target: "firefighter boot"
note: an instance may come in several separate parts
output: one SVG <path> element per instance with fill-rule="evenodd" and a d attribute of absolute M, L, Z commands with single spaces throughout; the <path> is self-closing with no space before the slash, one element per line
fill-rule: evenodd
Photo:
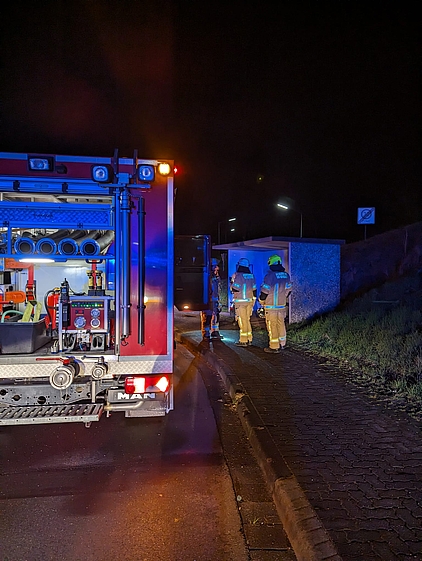
<path fill-rule="evenodd" d="M 281 348 L 275 349 L 268 347 L 266 348 L 264 348 L 264 352 L 269 353 L 275 354 L 279 354 L 281 352 Z"/>
<path fill-rule="evenodd" d="M 220 333 L 219 331 L 213 331 L 211 334 L 211 339 L 217 340 L 218 339 L 223 339 L 223 337 Z"/>

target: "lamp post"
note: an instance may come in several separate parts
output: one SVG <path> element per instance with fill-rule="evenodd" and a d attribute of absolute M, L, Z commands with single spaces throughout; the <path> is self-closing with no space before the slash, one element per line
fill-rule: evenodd
<path fill-rule="evenodd" d="M 221 224 L 225 224 L 229 222 L 233 222 L 237 220 L 236 219 L 234 216 L 233 218 L 229 218 L 229 219 L 218 222 L 218 244 L 222 243 L 221 242 Z M 232 228 L 231 231 L 234 231 L 234 228 Z"/>
<path fill-rule="evenodd" d="M 284 210 L 292 210 L 300 214 L 300 238 L 304 237 L 303 236 L 303 217 L 302 212 L 291 207 L 287 205 L 281 203 L 277 203 L 277 206 L 283 209 Z"/>

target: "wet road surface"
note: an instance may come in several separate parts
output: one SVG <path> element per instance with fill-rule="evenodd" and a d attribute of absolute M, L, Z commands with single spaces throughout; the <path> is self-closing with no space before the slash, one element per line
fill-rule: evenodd
<path fill-rule="evenodd" d="M 176 354 L 176 379 L 175 410 L 162 421 L 151 419 L 126 419 L 120 414 L 93 424 L 88 430 L 81 424 L 45 425 L 0 428 L 0 561 L 158 561 L 247 560 L 249 556 L 244 536 L 235 492 L 221 446 L 214 416 L 205 387 L 188 351 L 179 345 Z"/>

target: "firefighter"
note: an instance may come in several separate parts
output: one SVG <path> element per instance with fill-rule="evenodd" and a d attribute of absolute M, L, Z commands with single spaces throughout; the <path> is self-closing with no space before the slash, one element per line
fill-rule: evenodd
<path fill-rule="evenodd" d="M 280 256 L 276 255 L 272 255 L 268 260 L 269 270 L 266 274 L 260 289 L 259 302 L 264 306 L 266 323 L 269 339 L 269 347 L 263 349 L 268 353 L 278 353 L 286 346 L 286 330 L 285 323 L 287 299 L 291 292 L 292 288 L 290 277 L 283 266 Z"/>
<path fill-rule="evenodd" d="M 241 258 L 237 264 L 236 271 L 232 277 L 231 290 L 233 297 L 235 312 L 240 331 L 239 340 L 235 345 L 245 347 L 252 344 L 252 328 L 250 320 L 257 295 L 256 285 L 256 281 L 254 276 L 250 269 L 250 264 L 247 258 Z"/>
<path fill-rule="evenodd" d="M 212 258 L 211 263 L 211 267 L 210 298 L 211 304 L 210 309 L 201 312 L 201 329 L 203 338 L 208 339 L 219 339 L 223 338 L 219 331 L 219 322 L 221 309 L 220 304 L 220 283 L 221 281 L 219 273 L 219 263 L 217 259 Z"/>

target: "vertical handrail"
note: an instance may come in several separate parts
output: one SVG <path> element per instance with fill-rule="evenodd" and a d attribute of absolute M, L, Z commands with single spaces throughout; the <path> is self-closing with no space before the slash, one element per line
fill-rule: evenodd
<path fill-rule="evenodd" d="M 122 193 L 121 198 L 121 215 L 122 237 L 121 267 L 122 275 L 121 281 L 122 285 L 122 328 L 121 339 L 127 338 L 130 334 L 130 316 L 129 311 L 130 305 L 130 196 L 127 188 L 125 188 Z"/>
<path fill-rule="evenodd" d="M 116 189 L 114 195 L 114 208 L 115 214 L 114 218 L 115 236 L 115 305 L 115 353 L 119 355 L 121 335 L 121 245 L 122 241 L 121 230 L 120 194 L 120 189 Z"/>
<path fill-rule="evenodd" d="M 138 206 L 138 274 L 138 342 L 141 346 L 145 344 L 145 301 L 144 303 L 145 295 L 145 199 L 140 196 Z"/>

